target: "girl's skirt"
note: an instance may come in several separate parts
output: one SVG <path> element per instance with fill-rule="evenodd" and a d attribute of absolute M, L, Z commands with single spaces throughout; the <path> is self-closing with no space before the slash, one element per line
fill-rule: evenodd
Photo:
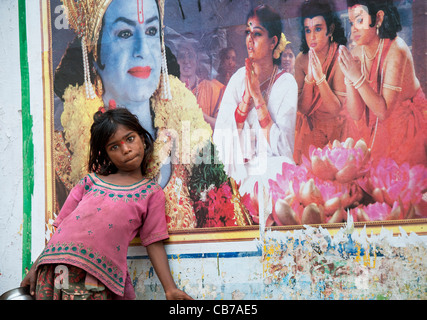
<path fill-rule="evenodd" d="M 39 267 L 35 297 L 36 300 L 113 300 L 114 294 L 94 277 L 82 269 L 69 265 L 46 264 Z"/>

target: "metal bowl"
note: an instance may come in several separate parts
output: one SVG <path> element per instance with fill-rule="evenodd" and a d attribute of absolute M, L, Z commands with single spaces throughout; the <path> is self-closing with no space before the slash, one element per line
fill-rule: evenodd
<path fill-rule="evenodd" d="M 0 300 L 33 300 L 33 298 L 30 294 L 29 290 L 31 290 L 29 286 L 25 287 L 21 287 L 10 290 L 4 293 L 0 296 Z"/>

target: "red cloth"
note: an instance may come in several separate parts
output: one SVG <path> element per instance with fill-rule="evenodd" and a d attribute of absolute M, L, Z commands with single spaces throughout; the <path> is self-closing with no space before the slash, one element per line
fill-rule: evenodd
<path fill-rule="evenodd" d="M 426 144 L 427 141 L 426 136 L 427 124 L 426 120 L 427 110 L 427 101 L 421 88 L 417 92 L 415 96 L 397 105 L 388 117 L 383 121 L 378 121 L 378 125 L 376 129 L 377 118 L 371 110 L 367 107 L 361 120 L 357 123 L 360 136 L 364 138 L 371 150 L 371 154 L 374 164 L 384 157 L 392 158 L 399 164 L 407 162 L 411 165 L 421 164 L 427 165 Z M 368 80 L 371 86 L 377 93 L 381 92 L 384 80 L 380 78 L 383 73 L 384 63 L 390 48 L 394 40 L 384 39 L 384 45 L 382 54 L 377 56 L 373 61 Z M 380 65 L 376 74 L 376 67 L 378 63 L 378 59 L 380 59 Z"/>
<path fill-rule="evenodd" d="M 309 158 L 309 149 L 310 145 L 314 145 L 317 148 L 322 148 L 330 142 L 332 143 L 335 139 L 341 141 L 345 117 L 340 114 L 333 116 L 329 115 L 325 116 L 326 114 L 318 111 L 323 102 L 318 88 L 316 85 L 313 89 L 314 91 L 311 108 L 308 114 L 297 113 L 296 133 L 294 153 L 294 159 L 297 164 L 301 163 L 302 154 Z M 326 76 L 326 80 L 330 86 L 338 65 L 338 46 L 335 42 L 331 44 L 330 53 L 322 66 L 323 72 Z"/>

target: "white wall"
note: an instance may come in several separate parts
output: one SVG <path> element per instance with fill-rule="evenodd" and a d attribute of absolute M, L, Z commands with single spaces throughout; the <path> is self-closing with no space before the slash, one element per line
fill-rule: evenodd
<path fill-rule="evenodd" d="M 18 0 L 1 0 L 0 5 L 0 294 L 19 285 L 22 278 L 23 197 L 22 120 L 19 32 Z M 45 189 L 44 182 L 43 98 L 42 94 L 40 16 L 39 1 L 27 1 L 26 15 L 27 19 L 27 33 L 28 59 L 30 78 L 30 104 L 33 123 L 34 165 L 34 193 L 32 199 L 32 254 L 31 258 L 33 262 L 44 247 Z"/>
<path fill-rule="evenodd" d="M 0 293 L 17 286 L 21 278 L 22 250 L 22 222 L 23 217 L 22 180 L 22 134 L 20 69 L 19 48 L 18 1 L 12 0 L 0 1 Z"/>

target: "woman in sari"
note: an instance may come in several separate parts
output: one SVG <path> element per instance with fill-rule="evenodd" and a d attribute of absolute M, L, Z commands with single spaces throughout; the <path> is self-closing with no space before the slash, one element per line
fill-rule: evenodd
<path fill-rule="evenodd" d="M 226 88 L 220 107 L 216 123 L 213 139 L 218 149 L 220 160 L 224 163 L 225 171 L 237 181 L 241 183 L 240 192 L 252 193 L 257 180 L 268 185 L 268 178 L 273 177 L 281 170 L 283 162 L 293 163 L 293 152 L 297 97 L 297 88 L 295 80 L 291 74 L 279 70 L 280 56 L 287 44 L 286 38 L 282 32 L 282 25 L 279 14 L 267 5 L 261 5 L 252 10 L 248 15 L 246 30 L 246 44 L 248 55 L 246 66 L 239 69 L 231 78 Z"/>
<path fill-rule="evenodd" d="M 338 45 L 345 45 L 347 41 L 340 21 L 329 2 L 322 0 L 305 1 L 301 8 L 302 36 L 301 53 L 297 56 L 295 64 L 295 76 L 298 86 L 298 115 L 296 127 L 296 136 L 294 158 L 297 164 L 301 163 L 303 155 L 308 157 L 309 148 L 312 144 L 317 148 L 322 148 L 330 142 L 344 138 L 342 134 L 345 124 L 346 117 L 344 113 L 345 87 L 343 74 L 338 65 Z"/>
<path fill-rule="evenodd" d="M 382 0 L 369 1 L 347 0 L 352 36 L 357 45 L 351 53 L 344 47 L 340 47 L 339 64 L 345 76 L 347 91 L 347 104 L 348 112 L 357 124 L 357 134 L 365 140 L 370 148 L 372 158 L 375 164 L 383 157 L 390 157 L 399 164 L 406 162 L 412 165 L 419 164 L 427 165 L 426 146 L 426 119 L 427 103 L 419 81 L 415 75 L 413 58 L 409 48 L 406 44 L 396 33 L 401 30 L 400 17 L 392 1 Z"/>

